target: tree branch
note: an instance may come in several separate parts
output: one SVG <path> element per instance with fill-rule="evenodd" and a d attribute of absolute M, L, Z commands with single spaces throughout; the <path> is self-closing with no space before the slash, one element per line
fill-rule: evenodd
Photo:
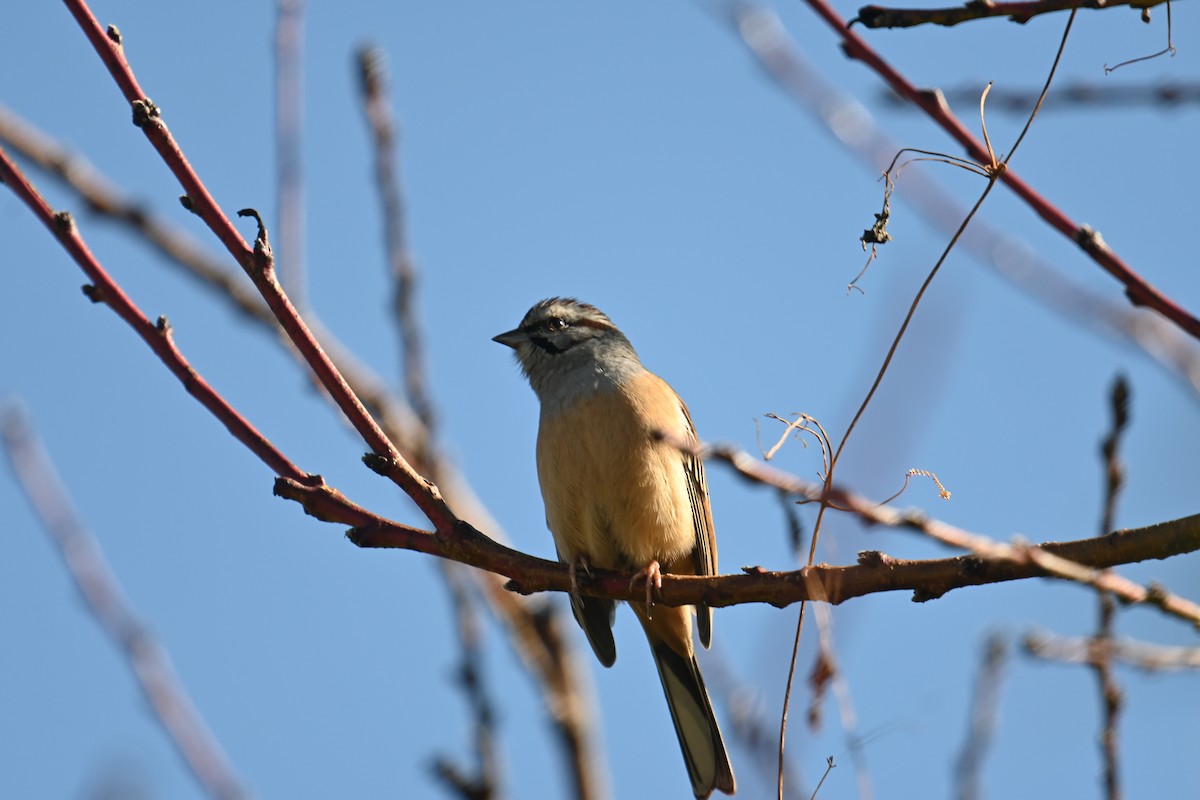
<path fill-rule="evenodd" d="M 248 208 L 238 214 L 258 218 L 258 233 L 253 247 L 248 246 L 193 169 L 161 117 L 160 111 L 141 89 L 124 55 L 119 32 L 111 25 L 105 33 L 83 0 L 64 0 L 133 109 L 133 119 L 186 192 L 185 205 L 204 221 L 248 275 L 321 384 L 380 460 L 375 471 L 396 483 L 441 532 L 451 532 L 458 522 L 435 485 L 418 474 L 399 451 L 349 386 L 298 313 L 277 279 L 266 229 L 257 213 Z"/>
<path fill-rule="evenodd" d="M 0 426 L 4 447 L 18 482 L 57 550 L 87 607 L 107 636 L 122 652 L 155 718 L 206 794 L 219 800 L 239 800 L 250 796 L 231 763 L 193 703 L 162 645 L 139 619 L 129 603 L 97 540 L 83 524 L 47 453 L 22 413 L 13 408 L 5 409 Z"/>
<path fill-rule="evenodd" d="M 1023 25 L 1037 15 L 1070 10 L 1074 8 L 1100 10 L 1116 7 L 1126 6 L 1137 9 L 1149 9 L 1168 0 L 1034 0 L 1026 2 L 992 2 L 988 0 L 972 0 L 961 6 L 937 8 L 894 8 L 872 5 L 860 7 L 857 16 L 848 23 L 847 27 L 858 23 L 869 29 L 910 27 L 926 24 L 931 24 L 949 27 L 963 22 L 996 17 L 1007 17 L 1012 21 Z"/>
<path fill-rule="evenodd" d="M 303 472 L 279 451 L 196 372 L 175 345 L 170 324 L 164 315 L 152 323 L 101 266 L 80 235 L 72 217 L 68 212 L 54 212 L 1 147 L 0 149 L 0 181 L 7 185 L 51 232 L 93 283 L 84 287 L 84 292 L 93 302 L 105 304 L 127 323 L 146 343 L 189 392 L 241 442 L 276 474 L 301 482 L 319 482 L 320 478 Z"/>
<path fill-rule="evenodd" d="M 832 503 L 877 524 L 915 529 L 944 541 L 959 539 L 979 547 L 972 555 L 930 560 L 903 560 L 875 551 L 860 552 L 857 565 L 837 566 L 822 564 L 791 571 L 774 572 L 760 567 L 743 567 L 745 573 L 706 577 L 664 575 L 662 589 L 655 592 L 655 601 L 672 607 L 702 602 L 717 608 L 756 601 L 781 608 L 809 598 L 839 604 L 853 598 L 886 591 L 911 590 L 917 603 L 935 599 L 956 588 L 1040 577 L 1053 577 L 1093 584 L 1093 570 L 1151 559 L 1163 559 L 1200 550 L 1200 514 L 1142 528 L 1119 531 L 1101 537 L 1062 542 L 1013 545 L 1000 544 L 928 518 L 918 511 L 896 511 L 835 488 L 829 494 Z M 567 565 L 519 552 L 488 538 L 463 522 L 451 537 L 390 521 L 353 504 L 330 486 L 308 486 L 283 477 L 276 481 L 275 494 L 302 504 L 306 512 L 320 519 L 355 526 L 346 536 L 359 547 L 412 550 L 465 563 L 509 578 L 508 589 L 524 594 L 545 591 L 572 591 Z M 644 587 L 631 585 L 631 574 L 595 568 L 577 576 L 579 594 L 623 600 L 644 599 Z M 1200 626 L 1200 611 L 1190 602 L 1156 588 L 1122 599 L 1154 605 Z M 819 485 L 795 481 L 801 492 L 820 493 Z M 1121 584 L 1112 584 L 1118 592 L 1137 594 Z"/>
<path fill-rule="evenodd" d="M 1153 287 L 1109 248 L 1098 232 L 1088 226 L 1077 223 L 1021 179 L 1015 170 L 1006 169 L 1000 179 L 1053 228 L 1072 240 L 1099 265 L 1122 284 L 1131 303 L 1155 309 L 1193 337 L 1200 339 L 1200 320 Z M 826 0 L 805 0 L 806 4 L 826 23 L 841 40 L 843 50 L 849 58 L 860 61 L 877 74 L 897 93 L 922 109 L 929 117 L 962 146 L 970 158 L 977 163 L 990 163 L 990 158 L 986 149 L 955 116 L 936 91 L 918 89 L 845 24 Z"/>

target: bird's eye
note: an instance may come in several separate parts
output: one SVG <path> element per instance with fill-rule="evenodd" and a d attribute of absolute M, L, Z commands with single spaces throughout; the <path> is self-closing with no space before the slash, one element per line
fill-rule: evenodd
<path fill-rule="evenodd" d="M 568 327 L 568 323 L 564 319 L 555 317 L 557 318 L 552 318 L 547 321 L 546 326 L 549 331 L 559 331 Z"/>

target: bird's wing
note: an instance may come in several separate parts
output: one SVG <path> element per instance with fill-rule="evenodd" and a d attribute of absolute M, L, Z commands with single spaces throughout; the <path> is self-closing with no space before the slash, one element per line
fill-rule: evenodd
<path fill-rule="evenodd" d="M 695 542 L 692 557 L 696 576 L 712 576 L 717 574 L 717 550 L 706 476 L 702 460 L 694 454 L 682 453 L 683 464 L 687 478 L 687 485 L 695 537 Z M 712 618 L 712 608 L 704 604 L 697 604 L 696 609 L 698 634 L 701 643 L 706 649 L 711 645 Z M 694 444 L 698 442 L 695 427 L 685 404 L 680 400 L 680 407 L 686 422 L 688 443 Z"/>

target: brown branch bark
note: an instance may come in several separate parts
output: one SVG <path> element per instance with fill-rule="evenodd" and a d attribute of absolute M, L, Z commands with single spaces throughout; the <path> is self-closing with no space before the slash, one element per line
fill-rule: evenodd
<path fill-rule="evenodd" d="M 718 607 L 758 601 L 781 608 L 809 598 L 837 605 L 849 599 L 885 591 L 911 590 L 917 602 L 935 599 L 957 588 L 1038 577 L 1064 577 L 1053 572 L 1062 562 L 1090 570 L 1153 559 L 1163 559 L 1200 550 L 1200 514 L 1142 528 L 1118 531 L 1103 537 L 1016 547 L 996 543 L 983 553 L 935 560 L 903 560 L 875 551 L 860 552 L 857 565 L 836 566 L 820 564 L 798 570 L 775 572 L 759 567 L 743 567 L 745 573 L 706 577 L 664 575 L 662 589 L 655 592 L 654 601 L 673 606 L 703 603 Z M 276 481 L 275 494 L 302 504 L 306 512 L 322 520 L 354 526 L 347 537 L 359 547 L 412 550 L 457 561 L 509 577 L 508 589 L 521 593 L 572 590 L 566 565 L 525 554 L 492 540 L 462 522 L 452 537 L 395 523 L 356 506 L 329 486 L 310 487 L 282 477 Z M 849 493 L 834 489 L 830 496 L 834 503 L 878 524 L 927 531 L 959 531 L 914 511 L 901 512 L 874 506 Z M 630 574 L 593 568 L 590 574 L 576 576 L 580 594 L 624 600 L 644 599 L 644 587 L 631 585 Z M 1181 605 L 1163 609 L 1200 625 L 1200 611 L 1189 613 L 1186 601 L 1176 598 Z M 1158 605 L 1164 593 L 1161 589 L 1156 597 L 1144 600 Z"/>

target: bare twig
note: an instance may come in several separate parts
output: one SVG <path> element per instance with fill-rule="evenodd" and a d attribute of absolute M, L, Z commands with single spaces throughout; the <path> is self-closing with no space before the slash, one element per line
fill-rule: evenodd
<path fill-rule="evenodd" d="M 1007 658 L 1007 647 L 1004 636 L 992 633 L 985 644 L 983 660 L 976 681 L 972 703 L 967 737 L 956 765 L 956 797 L 960 800 L 978 800 L 981 796 L 981 771 L 984 758 L 990 746 L 996 723 L 1000 685 Z"/>
<path fill-rule="evenodd" d="M 513 588 L 523 591 L 570 590 L 567 570 L 562 564 L 521 554 L 485 537 L 466 523 L 456 522 L 452 535 L 436 534 L 387 521 L 351 503 L 338 492 L 299 470 L 247 423 L 189 367 L 170 340 L 168 327 L 151 325 L 93 258 L 72 224 L 62 224 L 0 149 L 0 176 L 59 238 L 96 284 L 91 294 L 103 300 L 136 329 L 193 394 L 247 446 L 283 477 L 277 480 L 275 493 L 303 503 L 307 512 L 322 519 L 357 526 L 351 540 L 363 547 L 404 547 L 467 563 L 513 578 Z M 997 569 L 980 580 L 982 571 L 946 562 L 908 571 L 895 569 L 899 562 L 889 562 L 889 574 L 881 574 L 877 568 L 846 567 L 822 580 L 825 594 L 834 603 L 865 593 L 902 588 L 921 589 L 928 599 L 958 586 L 1052 573 L 1091 583 L 1088 570 L 1078 562 L 1100 567 L 1148 558 L 1159 558 L 1200 548 L 1200 516 L 1113 536 L 1126 547 L 1113 546 L 1100 553 L 1092 552 L 1096 545 L 1081 543 L 1067 555 L 1076 562 L 1066 571 L 1047 548 L 1000 545 L 910 512 L 897 512 L 834 489 L 827 494 L 835 503 L 873 522 L 913 527 L 959 546 L 983 546 L 982 556 L 1011 562 L 1012 570 Z M 708 578 L 668 577 L 658 600 L 669 605 L 687 605 L 702 601 L 714 606 L 754 601 L 784 605 L 809 597 L 801 572 Z M 733 463 L 745 474 L 802 497 L 821 498 L 823 489 L 753 462 L 746 454 L 714 449 L 713 455 Z M 1200 613 L 1190 603 L 1154 587 L 1148 590 L 1121 584 L 1123 600 L 1151 603 L 1181 617 L 1200 622 Z M 597 570 L 579 584 L 583 593 L 634 600 L 628 575 Z M 367 458 L 373 468 L 388 469 L 383 459 Z"/>
<path fill-rule="evenodd" d="M 249 796 L 228 758 L 200 715 L 175 671 L 166 650 L 138 618 L 107 561 L 100 546 L 81 521 L 48 456 L 23 414 L 13 406 L 2 411 L 0 425 L 4 448 L 17 479 L 48 535 L 54 542 L 71 577 L 94 618 L 125 657 L 159 724 L 209 797 L 232 800 Z"/>
<path fill-rule="evenodd" d="M 246 420 L 194 370 L 174 343 L 171 327 L 165 316 L 152 323 L 128 297 L 96 259 L 80 235 L 71 215 L 66 212 L 54 212 L 2 149 L 0 149 L 0 181 L 11 189 L 58 240 L 92 282 L 84 287 L 85 295 L 94 302 L 106 305 L 125 321 L 146 343 L 191 394 L 241 442 L 278 475 L 303 483 L 321 482 L 319 476 L 311 476 L 301 470 L 289 460 Z"/>
<path fill-rule="evenodd" d="M 871 5 L 862 7 L 848 25 L 858 23 L 867 28 L 901 28 L 929 24 L 944 26 L 952 26 L 964 22 L 988 18 L 1005 17 L 1014 22 L 1022 24 L 1039 15 L 1078 8 L 1099 10 L 1126 6 L 1139 9 L 1148 9 L 1168 0 L 1034 0 L 1015 2 L 992 2 L 967 2 L 960 6 L 936 8 L 893 8 Z"/>
<path fill-rule="evenodd" d="M 975 258 L 1048 308 L 1083 327 L 1132 342 L 1196 392 L 1200 392 L 1200 355 L 1191 338 L 1157 314 L 1112 302 L 1106 296 L 1064 276 L 1037 256 L 1034 249 L 1008 232 L 989 225 L 980 218 L 974 222 L 961 243 Z M 825 125 L 838 142 L 864 162 L 873 173 L 889 162 L 899 148 L 875 126 L 867 109 L 835 87 L 804 56 L 772 11 L 744 6 L 731 18 L 744 44 L 786 94 Z M 962 220 L 966 210 L 926 172 L 916 171 L 907 176 L 901 194 L 931 225 L 949 235 L 954 231 L 948 220 Z M 929 93 L 934 103 L 945 103 L 939 92 Z M 1034 104 L 1032 98 L 1022 113 Z M 898 95 L 907 104 L 911 99 Z"/>
<path fill-rule="evenodd" d="M 1155 309 L 1194 338 L 1200 338 L 1200 320 L 1157 290 L 1116 255 L 1103 241 L 1095 230 L 1074 221 L 1023 181 L 1014 170 L 1008 169 L 1000 179 L 1053 228 L 1076 243 L 1099 265 L 1122 284 L 1131 303 Z M 853 31 L 847 29 L 844 22 L 825 0 L 805 0 L 806 4 L 820 17 L 840 40 L 846 56 L 860 61 L 879 75 L 894 91 L 919 107 L 965 149 L 969 157 L 979 163 L 987 163 L 987 151 L 941 100 L 936 92 L 920 90 L 890 65 L 864 40 Z M 743 12 L 738 19 L 747 19 L 749 13 L 755 13 L 755 23 L 759 25 L 770 21 L 760 12 Z"/>
<path fill-rule="evenodd" d="M 1158 58 L 1164 55 L 1176 56 L 1177 50 L 1173 43 L 1173 30 L 1171 6 L 1170 0 L 1165 0 L 1167 21 L 1166 22 L 1166 46 L 1157 52 L 1125 60 L 1111 67 L 1105 64 L 1103 69 L 1106 75 L 1118 69 L 1134 64 Z M 1142 10 L 1142 21 L 1150 22 L 1149 6 Z"/>
<path fill-rule="evenodd" d="M 423 342 L 415 301 L 417 275 L 407 243 L 404 200 L 398 176 L 398 160 L 396 156 L 396 126 L 388 95 L 387 74 L 384 54 L 378 47 L 368 46 L 358 52 L 360 86 L 366 116 L 373 138 L 376 180 L 383 214 L 385 248 L 393 282 L 393 314 L 399 332 L 403 361 L 402 370 L 407 400 L 422 422 L 425 430 L 432 432 L 434 428 L 434 408 L 428 393 Z M 422 447 L 428 449 L 431 445 L 427 440 Z"/>
<path fill-rule="evenodd" d="M 814 669 L 826 672 L 825 678 L 832 687 L 842 729 L 853 764 L 859 800 L 869 800 L 875 796 L 862 739 L 858 731 L 858 722 L 848 680 L 838 665 L 833 640 L 833 626 L 830 606 L 817 601 L 813 607 L 818 627 L 818 648 L 817 665 Z M 814 585 L 814 595 L 820 590 Z M 815 599 L 820 600 L 819 594 Z"/>
<path fill-rule="evenodd" d="M 1167 613 L 1200 626 L 1200 607 L 1191 601 L 1169 593 L 1161 586 L 1140 587 L 1116 576 L 1102 574 L 1095 569 L 1120 563 L 1099 564 L 1086 547 L 1071 554 L 1057 546 L 1034 545 L 1018 540 L 1011 544 L 1003 544 L 929 518 L 918 512 L 892 509 L 835 487 L 823 487 L 780 471 L 734 448 L 700 446 L 681 441 L 673 441 L 676 447 L 727 463 L 746 479 L 792 493 L 800 499 L 827 500 L 830 505 L 854 514 L 869 523 L 908 528 L 948 545 L 969 551 L 986 560 L 1024 569 L 1031 567 L 1043 571 L 1043 575 L 1077 582 L 1115 592 L 1123 602 L 1142 603 L 1159 607 Z M 1189 538 L 1184 530 L 1200 522 L 1200 514 L 1168 525 L 1182 524 L 1168 538 L 1180 533 Z M 1162 554 L 1150 557 L 1160 558 L 1176 552 L 1173 546 L 1167 546 Z M 941 595 L 936 592 L 932 595 L 922 595 L 918 599 L 930 599 Z M 1110 537 L 1101 537 L 1091 542 L 1106 540 Z"/>
<path fill-rule="evenodd" d="M 365 407 L 317 341 L 278 281 L 266 228 L 258 214 L 251 209 L 244 209 L 238 215 L 257 217 L 258 233 L 252 247 L 247 244 L 191 166 L 164 122 L 158 109 L 140 87 L 126 59 L 118 37 L 103 30 L 83 0 L 64 1 L 133 109 L 134 124 L 139 127 L 184 189 L 188 208 L 200 216 L 250 278 L 319 381 L 377 457 L 374 463 L 375 471 L 396 483 L 443 534 L 452 534 L 459 522 L 442 497 L 436 486 L 415 471 Z"/>
<path fill-rule="evenodd" d="M 1106 534 L 1113 531 L 1117 499 L 1124 484 L 1124 469 L 1119 453 L 1121 438 L 1129 423 L 1130 390 L 1124 375 L 1118 375 L 1114 381 L 1110 394 L 1111 429 L 1101 444 L 1105 479 L 1104 503 L 1100 525 L 1100 534 Z M 1103 724 L 1100 738 L 1104 769 L 1104 782 L 1107 800 L 1121 800 L 1119 759 L 1118 726 L 1123 701 L 1120 687 L 1116 681 L 1110 660 L 1106 657 L 1107 649 L 1101 649 L 1092 663 L 1100 692 L 1103 711 Z M 1098 628 L 1094 638 L 1101 642 L 1111 642 L 1114 637 L 1115 602 L 1110 594 L 1101 590 L 1098 594 Z"/>
<path fill-rule="evenodd" d="M 23 121 L 0 108 L 0 141 L 9 143 L 24 156 L 67 183 L 100 215 L 126 225 L 136 238 L 148 242 L 175 264 L 266 330 L 273 331 L 289 353 L 305 364 L 268 307 L 241 274 L 229 270 L 183 232 L 122 196 L 111 183 L 79 157 L 75 156 Z M 603 797 L 604 766 L 594 729 L 597 720 L 591 709 L 590 690 L 571 647 L 559 639 L 559 626 L 549 618 L 557 614 L 553 607 L 535 607 L 503 589 L 503 578 L 490 573 L 471 571 L 489 601 L 489 608 L 503 624 L 511 645 L 531 671 L 568 756 L 572 796 L 583 798 Z M 406 452 L 420 452 L 430 435 L 410 408 L 390 393 L 383 380 L 310 317 L 309 323 L 327 353 L 391 439 Z M 479 501 L 465 478 L 437 454 L 434 465 L 416 464 L 421 472 L 435 476 L 447 499 L 468 518 L 497 538 L 503 531 Z"/>

